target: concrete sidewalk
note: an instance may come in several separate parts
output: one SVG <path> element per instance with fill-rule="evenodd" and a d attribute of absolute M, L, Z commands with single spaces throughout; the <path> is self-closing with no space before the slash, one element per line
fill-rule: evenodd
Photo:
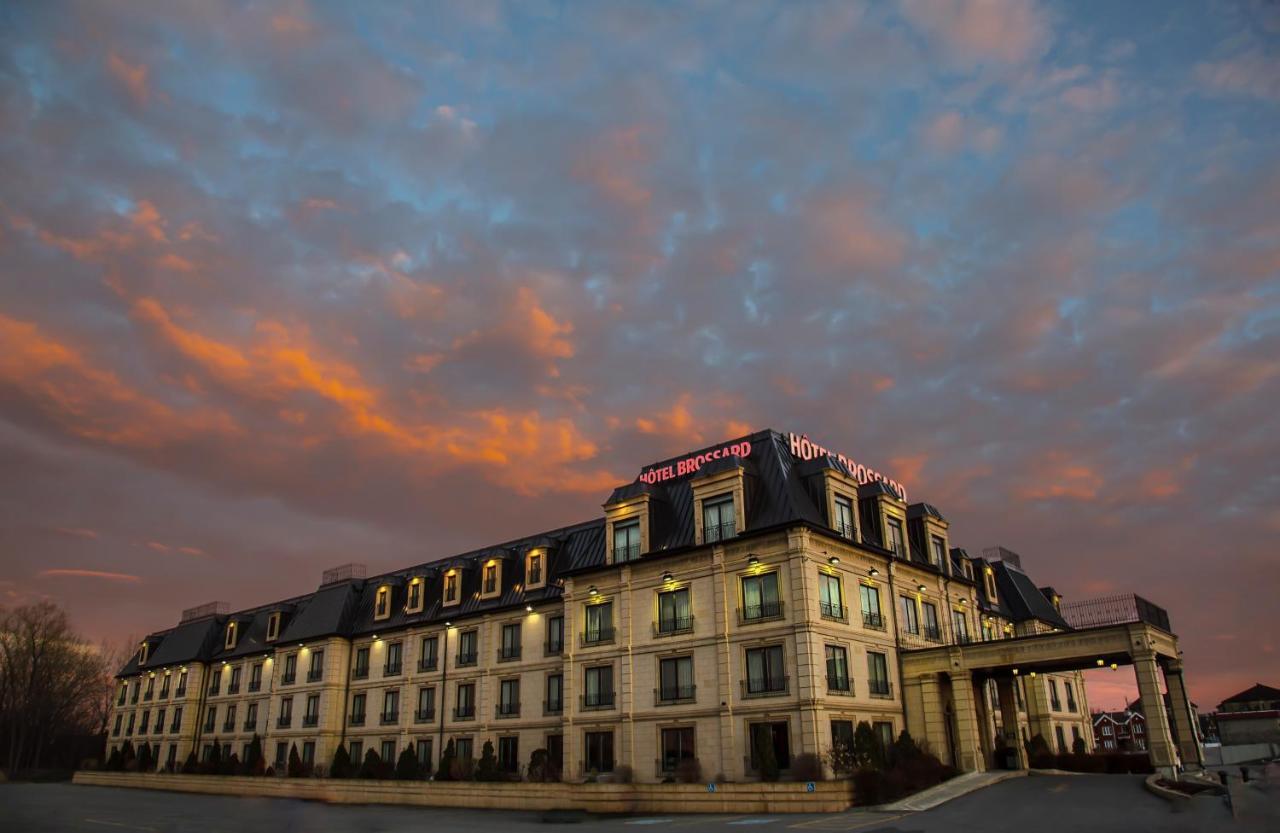
<path fill-rule="evenodd" d="M 1028 776 L 1027 770 L 994 770 L 994 771 L 966 773 L 933 787 L 896 802 L 874 808 L 878 811 L 904 811 L 917 812 L 931 809 L 959 797 L 1009 779 Z"/>

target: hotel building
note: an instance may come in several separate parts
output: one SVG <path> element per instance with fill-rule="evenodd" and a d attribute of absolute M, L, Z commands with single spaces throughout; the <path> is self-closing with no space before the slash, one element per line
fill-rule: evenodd
<path fill-rule="evenodd" d="M 121 672 L 107 746 L 151 744 L 158 767 L 180 767 L 189 752 L 244 755 L 255 732 L 269 764 L 281 765 L 293 746 L 322 773 L 341 743 L 358 762 L 369 749 L 392 761 L 407 745 L 434 767 L 449 740 L 465 758 L 492 740 L 502 768 L 518 773 L 537 748 L 545 748 L 569 781 L 628 765 L 639 782 L 660 780 L 694 757 L 706 779 L 749 780 L 758 776 L 756 743 L 769 742 L 783 770 L 801 753 L 822 755 L 866 720 L 886 742 L 906 728 L 943 759 L 969 771 L 1000 765 L 996 750 L 1040 733 L 1052 748 L 1069 749 L 1077 736 L 1094 745 L 1081 668 L 1115 661 L 1134 662 L 1143 683 L 1148 651 L 1170 651 L 1163 636 L 1139 650 L 1125 642 L 1093 656 L 1105 628 L 1078 632 L 1056 593 L 1031 581 L 1016 554 L 997 547 L 972 556 L 952 543 L 946 518 L 930 503 L 908 503 L 902 486 L 804 438 L 768 430 L 644 468 L 637 480 L 613 490 L 600 518 L 373 577 L 357 564 L 326 571 L 316 591 L 234 613 L 222 602 L 188 610 L 174 627 L 149 635 Z M 1081 633 L 1094 641 L 1065 655 L 1041 648 Z M 1145 618 L 1123 634 L 1150 631 Z"/>

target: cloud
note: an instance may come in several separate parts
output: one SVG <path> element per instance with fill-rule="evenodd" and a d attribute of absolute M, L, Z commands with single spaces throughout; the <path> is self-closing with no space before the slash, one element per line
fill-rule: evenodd
<path fill-rule="evenodd" d="M 1049 34 L 1048 22 L 1036 3 L 1028 0 L 904 0 L 902 7 L 907 19 L 929 36 L 937 40 L 955 57 L 971 63 L 1018 63 L 1037 56 L 1046 48 Z"/>
<path fill-rule="evenodd" d="M 119 85 L 124 89 L 134 105 L 140 108 L 146 106 L 150 100 L 149 75 L 149 68 L 143 63 L 131 63 L 114 51 L 108 53 L 106 64 L 107 70 Z"/>
<path fill-rule="evenodd" d="M 1225 59 L 1200 62 L 1194 68 L 1194 77 L 1205 92 L 1218 95 L 1251 97 L 1267 101 L 1280 101 L 1280 62 L 1259 50 Z"/>
<path fill-rule="evenodd" d="M 38 576 L 42 578 L 57 578 L 61 577 L 94 579 L 117 582 L 138 583 L 142 581 L 141 577 L 134 575 L 112 572 L 71 568 L 52 568 L 39 571 Z"/>

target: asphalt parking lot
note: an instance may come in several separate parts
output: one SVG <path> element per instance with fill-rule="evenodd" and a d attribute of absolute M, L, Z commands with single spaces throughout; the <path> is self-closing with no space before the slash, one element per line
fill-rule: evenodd
<path fill-rule="evenodd" d="M 591 818 L 575 824 L 549 824 L 537 813 L 412 808 L 383 806 L 337 806 L 291 800 L 209 796 L 56 784 L 0 784 L 0 830 L 32 833 L 87 831 L 94 833 L 310 833 L 397 833 L 401 831 L 506 831 L 603 830 L 636 833 L 640 830 L 731 833 L 744 830 L 853 831 L 860 833 L 966 833 L 1085 831 L 1092 833 L 1162 831 L 1264 830 L 1269 827 L 1233 821 L 1222 798 L 1206 796 L 1192 800 L 1176 812 L 1169 803 L 1146 792 L 1137 776 L 1080 775 L 1019 777 L 971 794 L 926 812 L 901 814 L 860 811 L 829 815 L 657 816 Z"/>

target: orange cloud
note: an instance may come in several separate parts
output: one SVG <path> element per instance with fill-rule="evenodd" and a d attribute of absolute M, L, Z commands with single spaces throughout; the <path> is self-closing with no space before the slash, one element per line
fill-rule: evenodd
<path fill-rule="evenodd" d="M 1050 451 L 1040 457 L 1033 465 L 1026 482 L 1015 491 L 1015 496 L 1025 500 L 1046 500 L 1065 499 L 1083 501 L 1094 501 L 1104 484 L 1104 478 L 1094 468 L 1063 451 Z"/>
<path fill-rule="evenodd" d="M 150 96 L 148 81 L 149 70 L 145 64 L 132 64 L 113 51 L 108 54 L 107 61 L 107 69 L 110 74 L 125 90 L 136 106 L 142 107 L 147 104 Z"/>
<path fill-rule="evenodd" d="M 120 573 L 81 569 L 65 568 L 54 568 L 40 571 L 37 575 L 44 578 L 68 577 L 83 578 L 91 578 L 112 581 L 118 581 L 130 583 L 138 583 L 142 580 L 139 576 Z"/>
<path fill-rule="evenodd" d="M 993 61 L 1015 63 L 1030 57 L 1043 48 L 1049 29 L 1039 10 L 1031 3 L 1000 0 L 906 0 L 903 9 L 908 19 L 923 31 L 942 42 L 955 57 L 978 63 Z"/>
<path fill-rule="evenodd" d="M 642 433 L 686 440 L 692 443 L 699 443 L 703 441 L 703 432 L 697 429 L 694 416 L 690 407 L 692 393 L 683 393 L 666 412 L 656 412 L 650 417 L 637 418 L 634 423 L 636 428 Z"/>
<path fill-rule="evenodd" d="M 645 136 L 651 131 L 640 125 L 611 131 L 588 145 L 572 168 L 574 177 L 591 185 L 608 200 L 630 211 L 642 211 L 649 205 L 653 192 L 642 182 L 652 154 Z"/>
<path fill-rule="evenodd" d="M 927 454 L 916 454 L 899 456 L 890 458 L 888 470 L 893 473 L 890 475 L 909 488 L 918 488 L 920 484 L 919 476 L 929 459 Z"/>
<path fill-rule="evenodd" d="M 58 528 L 54 531 L 70 536 L 91 539 L 99 539 L 99 534 L 96 530 L 84 528 Z"/>
<path fill-rule="evenodd" d="M 853 194 L 819 199 L 807 207 L 806 220 L 812 236 L 813 256 L 822 264 L 834 270 L 853 273 L 862 270 L 890 270 L 901 264 L 906 252 L 906 239 L 900 231 L 887 225 L 876 215 L 867 199 L 860 195 Z"/>

